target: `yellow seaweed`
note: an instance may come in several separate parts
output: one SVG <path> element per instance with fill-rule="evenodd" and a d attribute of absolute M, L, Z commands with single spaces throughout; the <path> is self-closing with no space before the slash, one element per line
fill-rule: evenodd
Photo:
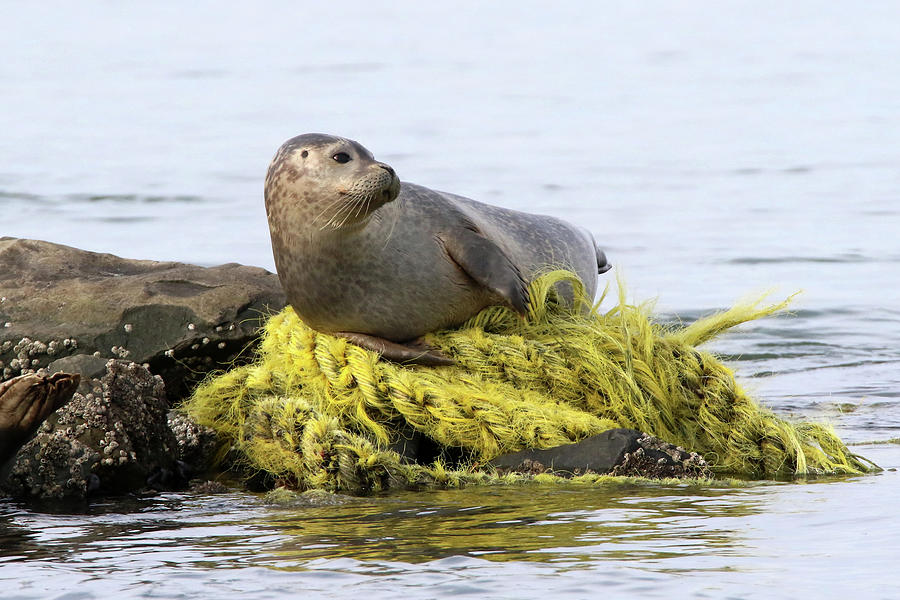
<path fill-rule="evenodd" d="M 696 346 L 739 324 L 783 311 L 790 299 L 767 307 L 759 301 L 739 305 L 682 327 L 666 327 L 652 320 L 649 307 L 628 305 L 622 292 L 614 309 L 602 314 L 585 296 L 580 281 L 568 271 L 552 271 L 532 282 L 530 315 L 524 319 L 503 306 L 488 307 L 459 328 L 430 334 L 427 340 L 458 362 L 450 367 L 403 366 L 380 359 L 378 355 L 337 338 L 311 330 L 289 307 L 267 321 L 255 362 L 206 379 L 182 407 L 195 421 L 215 429 L 232 456 L 252 471 L 264 473 L 275 482 L 301 489 L 315 488 L 356 493 L 421 485 L 451 487 L 472 483 L 502 482 L 503 478 L 478 468 L 500 454 L 527 448 L 547 448 L 570 443 L 618 426 L 637 429 L 703 455 L 716 474 L 755 478 L 818 474 L 856 474 L 871 470 L 868 462 L 851 452 L 827 425 L 790 422 L 755 403 L 739 386 L 731 369 Z M 388 446 L 411 427 L 444 447 L 462 450 L 470 459 L 467 467 L 451 470 L 439 461 L 430 465 L 407 464 Z M 575 305 L 559 301 L 555 290 L 562 284 L 575 289 Z"/>

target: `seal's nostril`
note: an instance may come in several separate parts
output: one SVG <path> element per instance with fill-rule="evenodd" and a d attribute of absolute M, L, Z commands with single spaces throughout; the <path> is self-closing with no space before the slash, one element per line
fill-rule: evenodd
<path fill-rule="evenodd" d="M 392 176 L 396 175 L 394 170 L 388 165 L 383 163 L 379 163 L 379 166 L 389 172 Z"/>

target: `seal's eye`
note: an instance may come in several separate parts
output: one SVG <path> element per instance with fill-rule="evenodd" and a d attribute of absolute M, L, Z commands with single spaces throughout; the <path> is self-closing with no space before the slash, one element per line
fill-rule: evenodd
<path fill-rule="evenodd" d="M 347 153 L 343 152 L 339 152 L 332 157 L 335 161 L 342 164 L 350 161 L 351 157 Z"/>

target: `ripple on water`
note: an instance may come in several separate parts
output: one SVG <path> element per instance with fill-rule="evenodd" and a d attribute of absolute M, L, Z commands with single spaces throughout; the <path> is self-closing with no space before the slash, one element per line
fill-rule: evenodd
<path fill-rule="evenodd" d="M 742 265 L 785 264 L 799 264 L 808 263 L 812 264 L 823 263 L 856 263 L 879 262 L 887 259 L 883 257 L 870 257 L 853 253 L 848 253 L 829 256 L 783 256 L 763 257 L 759 256 L 731 258 L 720 261 L 725 264 Z"/>
<path fill-rule="evenodd" d="M 205 201 L 199 196 L 180 194 L 174 195 L 122 194 L 90 194 L 80 193 L 56 195 L 40 195 L 31 193 L 5 190 L 0 190 L 0 200 L 19 201 L 30 203 L 57 204 L 92 203 L 139 204 L 191 204 Z"/>

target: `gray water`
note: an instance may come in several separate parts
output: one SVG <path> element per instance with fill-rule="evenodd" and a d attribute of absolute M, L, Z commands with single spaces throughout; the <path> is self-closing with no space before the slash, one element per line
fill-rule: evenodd
<path fill-rule="evenodd" d="M 896 3 L 748 2 L 708 3 L 374 3 L 346 0 L 338 3 L 131 3 L 0 2 L 0 235 L 37 238 L 130 257 L 214 264 L 233 261 L 273 268 L 261 195 L 264 168 L 281 141 L 304 131 L 323 131 L 357 139 L 409 181 L 521 210 L 555 214 L 592 229 L 636 301 L 655 299 L 662 318 L 690 320 L 742 297 L 772 291 L 775 300 L 802 289 L 791 315 L 756 323 L 714 344 L 760 401 L 785 416 L 828 421 L 851 443 L 900 437 L 900 10 Z M 526 597 L 891 598 L 899 596 L 900 522 L 896 510 L 900 446 L 863 444 L 855 448 L 887 469 L 881 475 L 717 489 L 684 486 L 476 489 L 362 499 L 340 507 L 274 509 L 247 492 L 214 497 L 183 494 L 99 502 L 59 515 L 0 500 L 0 598 L 281 598 L 294 596 L 347 598 Z"/>

